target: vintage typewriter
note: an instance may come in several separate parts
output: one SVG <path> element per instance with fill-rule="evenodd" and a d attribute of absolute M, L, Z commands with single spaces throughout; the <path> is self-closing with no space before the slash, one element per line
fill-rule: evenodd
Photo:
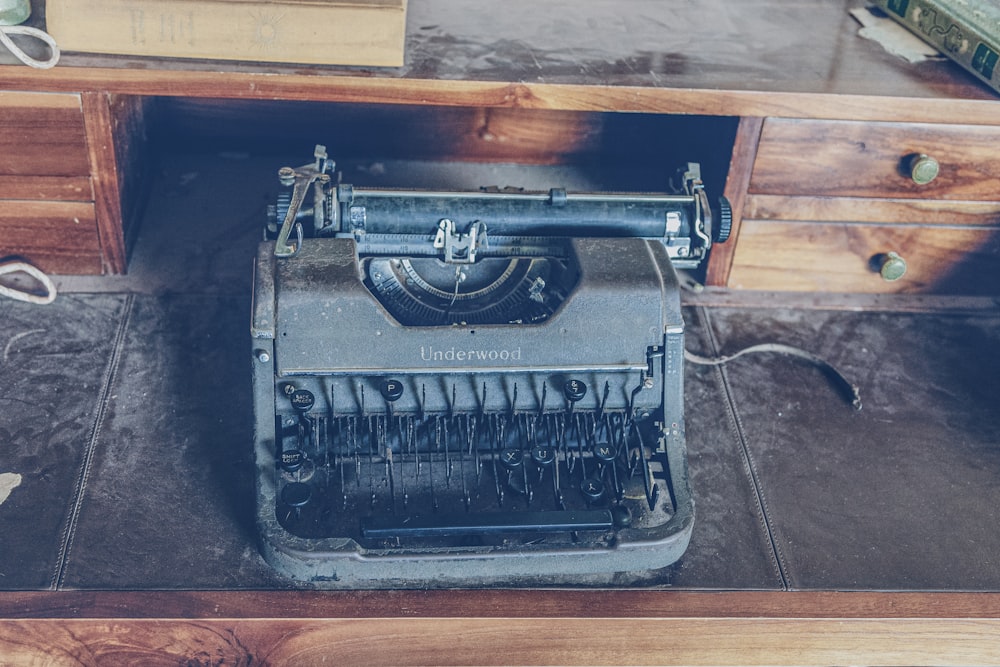
<path fill-rule="evenodd" d="M 327 587 L 413 587 L 620 582 L 673 564 L 687 547 L 695 515 L 687 477 L 683 412 L 683 330 L 676 268 L 695 269 L 729 232 L 731 214 L 724 198 L 711 207 L 695 163 L 687 166 L 679 194 L 584 194 L 487 189 L 475 193 L 369 189 L 338 183 L 324 147 L 318 145 L 313 163 L 279 170 L 281 190 L 256 261 L 252 329 L 258 522 L 263 554 L 270 564 L 292 578 Z"/>

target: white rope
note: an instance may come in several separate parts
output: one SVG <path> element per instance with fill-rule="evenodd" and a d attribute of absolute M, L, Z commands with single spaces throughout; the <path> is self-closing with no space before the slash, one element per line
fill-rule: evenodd
<path fill-rule="evenodd" d="M 22 272 L 37 280 L 45 289 L 45 294 L 41 295 L 23 290 L 10 287 L 0 284 L 0 295 L 14 299 L 38 305 L 52 304 L 57 295 L 56 287 L 50 277 L 34 266 L 22 261 L 0 262 L 0 275 Z"/>
<path fill-rule="evenodd" d="M 60 57 L 60 51 L 54 39 L 48 34 L 40 29 L 28 26 L 0 26 L 0 42 L 17 58 L 23 63 L 31 67 L 39 69 L 50 69 L 56 65 Z M 49 59 L 44 61 L 38 60 L 28 55 L 12 41 L 9 35 L 23 35 L 35 38 L 43 42 L 49 47 L 50 53 Z"/>

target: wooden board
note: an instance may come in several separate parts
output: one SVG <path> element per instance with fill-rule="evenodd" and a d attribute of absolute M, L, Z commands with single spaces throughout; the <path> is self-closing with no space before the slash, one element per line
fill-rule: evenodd
<path fill-rule="evenodd" d="M 556 1 L 542 3 L 520 0 L 484 5 L 473 13 L 462 0 L 415 2 L 409 9 L 406 62 L 402 68 L 342 68 L 327 66 L 282 66 L 237 62 L 64 55 L 59 67 L 43 74 L 16 66 L 0 67 L 0 89 L 45 90 L 77 92 L 95 90 L 133 94 L 464 105 L 736 115 L 899 120 L 935 122 L 1000 123 L 995 95 L 952 63 L 928 62 L 913 67 L 857 34 L 859 25 L 847 12 L 856 2 L 784 2 L 776 12 L 772 0 L 699 0 L 683 3 L 657 3 L 646 0 Z M 36 17 L 44 12 L 44 0 L 35 0 Z"/>
<path fill-rule="evenodd" d="M 86 139 L 80 95 L 10 92 L 0 91 L 0 180 L 8 176 L 26 176 L 30 175 L 46 177 L 73 176 L 85 176 L 89 174 Z"/>
<path fill-rule="evenodd" d="M 141 98 L 97 92 L 89 92 L 82 95 L 89 152 L 90 170 L 94 185 L 94 202 L 105 273 L 117 274 L 126 272 L 126 233 L 135 227 L 149 182 L 148 173 L 151 166 L 142 159 L 145 155 L 146 134 L 145 119 L 147 102 Z"/>
<path fill-rule="evenodd" d="M 738 239 L 746 201 L 746 196 L 753 164 L 756 157 L 760 135 L 764 119 L 755 117 L 745 117 L 740 119 L 728 171 L 724 194 L 730 202 L 732 209 L 732 229 L 729 239 L 724 243 L 714 245 L 710 252 L 709 262 L 706 271 L 705 284 L 712 286 L 723 286 L 727 284 Z"/>
<path fill-rule="evenodd" d="M 0 200 L 0 256 L 25 258 L 46 273 L 67 274 L 100 274 L 102 270 L 102 256 L 98 236 L 94 207 L 92 203 L 76 202 L 20 201 Z"/>
<path fill-rule="evenodd" d="M 900 224 L 967 225 L 976 225 L 1000 227 L 1000 202 L 905 199 L 847 198 L 835 197 L 811 197 L 757 194 L 747 196 L 745 213 L 746 218 L 794 221 L 863 222 Z"/>
<path fill-rule="evenodd" d="M 309 146 L 315 142 L 325 143 L 334 158 L 358 157 L 368 159 L 396 158 L 449 160 L 502 161 L 542 164 L 565 162 L 568 156 L 597 151 L 603 123 L 600 114 L 552 110 L 394 105 L 390 106 L 294 102 L 173 98 L 158 100 L 159 131 L 169 133 L 174 141 L 187 146 L 226 146 L 238 142 L 247 150 L 287 151 L 292 144 Z"/>
<path fill-rule="evenodd" d="M 93 189 L 89 175 L 71 176 L 0 176 L 0 199 L 33 200 L 78 201 L 93 201 Z"/>
<path fill-rule="evenodd" d="M 1000 293 L 1000 229 L 981 227 L 953 227 L 902 225 L 875 225 L 820 222 L 792 222 L 744 219 L 728 286 L 741 289 L 870 293 L 891 292 L 984 295 Z M 908 266 L 906 274 L 895 282 L 886 282 L 878 273 L 878 256 L 894 251 L 904 258 Z"/>
<path fill-rule="evenodd" d="M 798 119 L 768 119 L 764 125 L 750 184 L 750 192 L 764 194 L 805 194 L 831 196 L 884 197 L 1000 201 L 1000 153 L 995 149 L 1000 143 L 1000 127 L 802 120 Z M 932 182 L 919 186 L 910 178 L 906 165 L 910 156 L 926 153 L 940 163 L 940 173 Z"/>
<path fill-rule="evenodd" d="M 1000 658 L 1000 602 L 995 594 L 964 594 L 788 592 L 554 591 L 405 591 L 328 593 L 286 591 L 5 593 L 0 599 L 0 655 L 16 664 L 243 664 L 477 664 L 688 664 L 799 665 L 861 664 L 872 665 L 994 665 Z"/>

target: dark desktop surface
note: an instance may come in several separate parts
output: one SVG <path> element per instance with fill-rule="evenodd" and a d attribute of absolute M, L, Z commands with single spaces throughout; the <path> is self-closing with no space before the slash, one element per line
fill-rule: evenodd
<path fill-rule="evenodd" d="M 0 404 L 0 480 L 21 480 L 0 506 L 0 590 L 282 589 L 295 587 L 264 564 L 255 544 L 249 325 L 251 266 L 276 162 L 243 156 L 175 155 L 165 159 L 131 256 L 129 276 L 108 278 L 61 278 L 61 296 L 47 307 L 0 300 Z M 710 306 L 691 298 L 685 308 L 688 349 L 703 355 L 727 354 L 761 341 L 796 345 L 827 359 L 860 387 L 864 408 L 855 412 L 815 366 L 778 355 L 749 355 L 721 367 L 687 366 L 685 399 L 688 455 L 697 516 L 691 545 L 678 563 L 659 574 L 657 587 L 721 590 L 1000 590 L 1000 410 L 999 312 L 995 309 L 964 312 L 904 312 L 749 305 Z"/>

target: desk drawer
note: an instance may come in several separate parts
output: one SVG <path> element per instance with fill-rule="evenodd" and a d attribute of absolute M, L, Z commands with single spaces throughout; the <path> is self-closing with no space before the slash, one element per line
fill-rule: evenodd
<path fill-rule="evenodd" d="M 747 219 L 743 222 L 730 276 L 729 286 L 744 289 L 868 293 L 919 293 L 989 295 L 1000 294 L 1000 229 L 982 226 L 877 225 L 842 222 L 813 222 Z M 899 280 L 887 281 L 880 274 L 881 264 L 891 252 L 897 253 L 906 263 L 906 272 Z"/>
<path fill-rule="evenodd" d="M 102 274 L 102 256 L 93 203 L 78 202 L 24 201 L 0 200 L 0 257 L 23 257 L 43 271 L 56 274 Z"/>
<path fill-rule="evenodd" d="M 80 95 L 0 91 L 0 188 L 7 177 L 89 177 L 90 169 L 83 113 Z"/>
<path fill-rule="evenodd" d="M 979 126 L 784 119 L 769 118 L 764 123 L 749 188 L 750 193 L 782 195 L 811 195 L 1000 201 L 1000 127 Z M 910 176 L 913 168 L 933 171 L 928 160 L 916 166 L 916 157 L 925 155 L 937 162 L 937 174 L 929 183 L 919 184 Z"/>
<path fill-rule="evenodd" d="M 94 204 L 95 199 L 81 95 L 0 91 L 0 258 L 15 257 L 26 259 L 45 272 L 60 274 L 101 274 L 103 267 L 102 254 Z"/>

